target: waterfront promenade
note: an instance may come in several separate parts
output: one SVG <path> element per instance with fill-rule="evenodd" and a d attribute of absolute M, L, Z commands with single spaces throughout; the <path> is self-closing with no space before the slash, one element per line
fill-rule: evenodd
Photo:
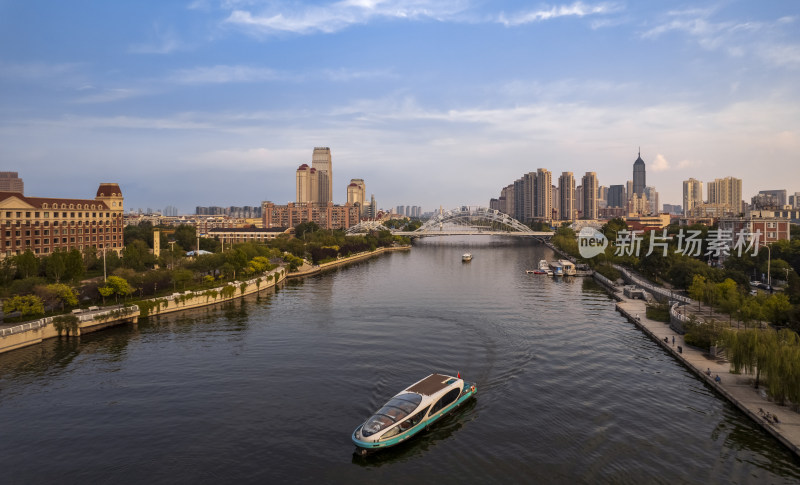
<path fill-rule="evenodd" d="M 615 298 L 619 300 L 616 306 L 619 311 L 644 332 L 663 347 L 670 354 L 712 387 L 796 454 L 800 457 L 800 413 L 795 412 L 785 406 L 781 406 L 769 400 L 763 386 L 758 389 L 753 388 L 754 376 L 730 373 L 730 362 L 723 358 L 715 357 L 703 350 L 686 345 L 682 336 L 671 329 L 668 323 L 652 320 L 646 317 L 646 304 L 643 300 L 626 298 L 621 292 L 616 292 Z M 766 418 L 767 414 L 778 417 L 778 423 Z M 716 375 L 720 377 L 721 382 L 715 382 Z"/>

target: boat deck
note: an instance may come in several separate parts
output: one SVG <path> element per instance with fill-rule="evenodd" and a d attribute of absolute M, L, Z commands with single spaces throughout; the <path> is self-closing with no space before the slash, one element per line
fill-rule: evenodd
<path fill-rule="evenodd" d="M 430 396 L 443 389 L 448 386 L 448 381 L 456 379 L 454 377 L 438 374 L 433 374 L 418 382 L 407 389 L 407 391 Z"/>

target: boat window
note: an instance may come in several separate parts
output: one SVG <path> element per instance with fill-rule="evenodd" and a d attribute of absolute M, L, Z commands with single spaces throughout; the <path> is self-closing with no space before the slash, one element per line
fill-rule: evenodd
<path fill-rule="evenodd" d="M 362 431 L 363 436 L 369 436 L 382 430 L 402 420 L 417 408 L 422 399 L 421 395 L 414 393 L 406 393 L 395 397 L 391 400 L 364 424 Z"/>
<path fill-rule="evenodd" d="M 398 427 L 394 427 L 386 432 L 380 439 L 382 440 L 391 438 L 395 436 L 399 433 L 399 429 Z"/>
<path fill-rule="evenodd" d="M 461 390 L 457 388 L 452 390 L 447 393 L 434 405 L 432 409 L 431 414 L 435 413 L 454 402 L 457 398 L 461 391 Z"/>

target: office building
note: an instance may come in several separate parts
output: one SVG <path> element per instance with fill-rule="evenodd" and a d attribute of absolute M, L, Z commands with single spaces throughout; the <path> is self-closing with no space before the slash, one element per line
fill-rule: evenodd
<path fill-rule="evenodd" d="M 657 215 L 659 211 L 659 195 L 654 187 L 645 187 L 645 196 L 648 202 L 649 206 L 646 213 L 649 214 Z"/>
<path fill-rule="evenodd" d="M 608 189 L 608 200 L 607 207 L 612 208 L 621 208 L 626 207 L 625 188 L 623 185 L 611 185 Z"/>
<path fill-rule="evenodd" d="M 332 160 L 330 147 L 315 147 L 312 156 L 312 168 L 317 170 L 318 186 L 318 195 L 317 202 L 324 203 L 333 202 L 333 192 Z"/>
<path fill-rule="evenodd" d="M 366 208 L 365 205 L 365 185 L 363 179 L 351 179 L 350 183 L 347 188 L 347 195 L 346 202 L 352 205 L 358 205 L 363 217 Z"/>
<path fill-rule="evenodd" d="M 0 192 L 14 192 L 24 194 L 24 184 L 22 179 L 18 177 L 18 172 L 0 172 Z"/>
<path fill-rule="evenodd" d="M 787 195 L 787 190 L 783 189 L 780 190 L 763 190 L 758 192 L 759 195 L 765 195 L 774 197 L 777 204 L 781 209 L 788 204 Z"/>
<path fill-rule="evenodd" d="M 640 150 L 638 157 L 633 165 L 633 192 L 641 197 L 644 193 L 646 185 L 646 179 L 645 162 L 642 160 Z"/>

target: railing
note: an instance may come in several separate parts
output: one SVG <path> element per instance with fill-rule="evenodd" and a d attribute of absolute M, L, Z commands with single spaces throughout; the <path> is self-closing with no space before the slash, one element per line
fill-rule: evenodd
<path fill-rule="evenodd" d="M 602 283 L 612 288 L 616 287 L 617 285 L 609 279 L 601 274 L 595 271 L 593 276 L 597 279 Z"/>
<path fill-rule="evenodd" d="M 683 305 L 680 302 L 676 301 L 670 306 L 669 312 L 671 316 L 680 321 L 684 323 L 688 322 L 689 320 L 685 313 L 681 313 L 677 310 Z"/>
<path fill-rule="evenodd" d="M 6 336 L 24 332 L 41 328 L 46 326 L 53 322 L 53 317 L 46 317 L 41 319 L 29 322 L 12 327 L 8 328 L 0 329 L 0 336 Z"/>
<path fill-rule="evenodd" d="M 694 300 L 659 286 L 654 285 L 636 275 L 624 267 L 614 264 L 614 268 L 621 272 L 625 278 L 637 286 L 647 289 L 652 293 L 657 294 L 669 300 L 678 301 L 688 304 L 696 303 Z"/>

